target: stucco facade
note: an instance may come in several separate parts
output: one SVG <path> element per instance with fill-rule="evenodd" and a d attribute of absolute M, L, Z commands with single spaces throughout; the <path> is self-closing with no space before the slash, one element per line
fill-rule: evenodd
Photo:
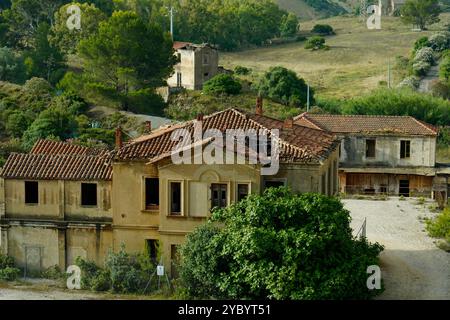
<path fill-rule="evenodd" d="M 218 50 L 208 45 L 198 45 L 187 43 L 175 42 L 174 46 L 180 62 L 174 67 L 174 73 L 167 81 L 169 87 L 183 88 L 191 90 L 201 90 L 203 87 L 203 83 L 218 74 L 219 55 Z"/>

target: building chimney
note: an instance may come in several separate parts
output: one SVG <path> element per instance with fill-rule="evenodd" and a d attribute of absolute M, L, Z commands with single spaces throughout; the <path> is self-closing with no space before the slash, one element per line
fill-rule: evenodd
<path fill-rule="evenodd" d="M 262 96 L 258 95 L 256 105 L 256 112 L 255 110 L 256 115 L 262 116 L 263 114 L 263 100 Z"/>
<path fill-rule="evenodd" d="M 152 122 L 150 121 L 145 121 L 144 129 L 144 133 L 146 134 L 150 134 L 152 131 Z"/>
<path fill-rule="evenodd" d="M 199 113 L 197 116 L 196 120 L 199 121 L 203 121 L 204 116 L 203 113 Z"/>
<path fill-rule="evenodd" d="M 283 128 L 287 130 L 292 130 L 294 125 L 294 121 L 293 118 L 289 118 L 285 120 Z"/>
<path fill-rule="evenodd" d="M 116 149 L 120 149 L 121 148 L 123 144 L 122 133 L 122 129 L 119 127 L 118 126 L 115 132 L 115 141 Z"/>

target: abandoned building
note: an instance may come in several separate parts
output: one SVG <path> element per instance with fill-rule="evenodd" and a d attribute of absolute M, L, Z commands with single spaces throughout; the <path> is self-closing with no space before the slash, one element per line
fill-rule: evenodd
<path fill-rule="evenodd" d="M 399 15 L 400 13 L 401 7 L 405 4 L 406 0 L 379 0 L 379 6 L 381 6 L 382 15 L 387 15 L 385 16 L 392 15 Z"/>
<path fill-rule="evenodd" d="M 175 41 L 173 47 L 179 59 L 179 63 L 174 67 L 175 71 L 173 75 L 167 81 L 169 87 L 178 88 L 183 88 L 191 90 L 201 90 L 203 87 L 203 83 L 217 75 L 219 71 L 219 55 L 217 49 L 207 44 L 195 44 L 187 42 L 179 42 Z"/>
<path fill-rule="evenodd" d="M 328 115 L 304 113 L 295 118 L 297 124 L 334 133 L 342 139 L 340 153 L 340 168 L 339 173 L 341 193 L 356 194 L 378 194 L 410 196 L 433 196 L 434 187 L 437 183 L 437 171 L 435 157 L 438 131 L 435 127 L 417 120 L 412 117 L 392 116 L 364 116 Z M 443 178 L 448 179 L 445 175 L 445 169 L 441 170 Z M 440 185 L 444 185 L 447 190 L 447 182 L 441 181 Z"/>
<path fill-rule="evenodd" d="M 0 200 L 4 205 L 1 215 L 1 249 L 16 259 L 17 264 L 29 272 L 38 272 L 55 265 L 64 270 L 78 255 L 101 264 L 109 248 L 117 251 L 123 243 L 129 253 L 146 252 L 155 259 L 159 248 L 168 273 L 176 276 L 177 247 L 185 241 L 185 236 L 206 220 L 213 207 L 223 207 L 240 200 L 250 194 L 260 194 L 266 187 L 286 185 L 296 192 L 317 192 L 329 195 L 338 193 L 339 139 L 334 135 L 325 131 L 295 124 L 293 119 L 282 121 L 263 116 L 262 100 L 258 100 L 256 114 L 250 114 L 233 108 L 206 116 L 200 116 L 195 120 L 160 128 L 126 143 L 122 143 L 121 130 L 116 133 L 116 150 L 109 152 L 102 150 L 81 147 L 62 142 L 39 141 L 29 154 L 11 154 L 1 172 L 2 184 Z M 201 123 L 203 130 L 217 129 L 223 132 L 228 129 L 253 129 L 262 133 L 272 129 L 279 129 L 279 170 L 274 176 L 261 176 L 262 164 L 176 164 L 172 162 L 171 153 L 176 144 L 171 137 L 175 130 L 182 129 L 192 132 L 195 124 Z M 209 140 L 199 148 L 207 148 Z"/>

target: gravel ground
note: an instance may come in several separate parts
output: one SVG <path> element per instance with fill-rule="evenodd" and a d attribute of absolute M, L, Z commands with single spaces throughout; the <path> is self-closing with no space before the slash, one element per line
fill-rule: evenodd
<path fill-rule="evenodd" d="M 405 299 L 409 300 L 418 299 L 450 299 L 450 254 L 437 248 L 433 239 L 429 237 L 425 231 L 425 226 L 421 219 L 427 217 L 434 217 L 436 213 L 431 213 L 428 208 L 432 203 L 419 204 L 418 199 L 411 198 L 402 201 L 397 198 L 392 198 L 386 201 L 360 200 L 348 199 L 344 200 L 345 206 L 351 212 L 353 229 L 357 231 L 367 217 L 367 238 L 372 242 L 378 242 L 386 247 L 381 256 L 381 270 L 386 290 L 379 298 L 388 300 L 393 299 Z"/>

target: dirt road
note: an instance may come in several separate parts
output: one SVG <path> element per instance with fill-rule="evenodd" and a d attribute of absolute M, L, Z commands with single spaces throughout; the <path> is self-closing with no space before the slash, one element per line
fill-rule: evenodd
<path fill-rule="evenodd" d="M 382 262 L 381 269 L 386 289 L 384 293 L 378 298 L 383 299 L 450 299 L 450 254 L 437 248 L 425 231 L 425 225 L 419 218 L 436 216 L 427 209 L 431 203 L 419 204 L 418 199 L 407 199 L 402 201 L 397 198 L 393 198 L 387 201 L 344 200 L 346 208 L 351 211 L 353 229 L 358 231 L 366 216 L 367 220 L 367 238 L 372 242 L 376 241 L 385 246 L 385 250 L 382 254 Z"/>

